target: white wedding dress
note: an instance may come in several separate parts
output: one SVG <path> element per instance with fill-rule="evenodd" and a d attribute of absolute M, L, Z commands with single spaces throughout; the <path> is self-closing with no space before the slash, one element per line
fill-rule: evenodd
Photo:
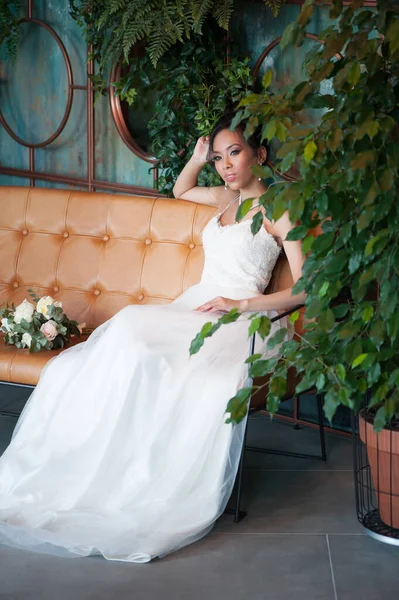
<path fill-rule="evenodd" d="M 48 363 L 16 426 L 11 443 L 0 459 L 0 542 L 22 548 L 69 557 L 99 554 L 110 560 L 145 562 L 178 549 L 204 536 L 224 510 L 233 488 L 243 440 L 245 421 L 238 425 L 225 424 L 227 402 L 245 382 L 248 367 L 243 363 L 249 354 L 248 319 L 243 314 L 236 323 L 222 326 L 195 356 L 189 357 L 189 345 L 204 324 L 221 316 L 196 312 L 192 309 L 217 296 L 240 299 L 260 294 L 267 284 L 280 251 L 276 241 L 264 228 L 254 237 L 250 230 L 250 220 L 223 227 L 215 216 L 205 228 L 203 234 L 205 264 L 201 282 L 190 288 L 170 305 L 128 306 L 96 330 L 86 342 L 66 350 Z M 275 323 L 273 332 L 282 324 Z"/>

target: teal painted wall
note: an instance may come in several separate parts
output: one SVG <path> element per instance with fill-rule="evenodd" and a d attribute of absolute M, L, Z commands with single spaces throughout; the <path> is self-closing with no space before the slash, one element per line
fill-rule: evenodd
<path fill-rule="evenodd" d="M 67 83 L 65 64 L 59 49 L 47 31 L 33 24 L 24 24 L 18 59 L 13 66 L 0 55 L 0 102 L 5 118 L 16 134 L 29 141 L 38 142 L 44 140 L 57 129 L 65 110 Z M 153 176 L 149 172 L 150 164 L 139 158 L 128 149 L 118 134 L 111 115 L 108 97 L 101 97 L 95 106 L 95 178 L 107 181 L 152 188 Z M 87 157 L 86 120 L 87 100 L 85 91 L 75 90 L 70 118 L 60 137 L 49 146 L 35 151 L 35 168 L 39 171 L 83 178 L 87 176 Z M 243 54 L 250 54 L 253 64 L 266 45 L 283 33 L 286 25 L 296 18 L 299 12 L 299 5 L 283 5 L 278 17 L 274 18 L 269 10 L 260 2 L 246 4 L 235 16 L 232 26 L 232 46 Z M 75 84 L 82 85 L 86 84 L 85 43 L 80 30 L 68 13 L 68 0 L 35 0 L 33 17 L 44 20 L 52 27 L 62 40 L 70 57 Z M 263 65 L 261 75 L 267 68 L 272 67 L 276 75 L 275 85 L 300 79 L 302 64 L 307 51 L 314 42 L 306 42 L 300 51 L 274 49 Z M 25 169 L 29 169 L 29 150 L 15 142 L 0 125 L 0 163 L 4 166 Z M 316 33 L 324 28 L 328 19 L 328 9 L 318 8 L 309 30 Z M 29 179 L 0 175 L 0 185 L 29 185 Z M 64 184 L 57 184 L 37 181 L 36 185 L 51 187 L 69 187 Z M 26 16 L 26 12 L 22 9 L 21 16 Z"/>

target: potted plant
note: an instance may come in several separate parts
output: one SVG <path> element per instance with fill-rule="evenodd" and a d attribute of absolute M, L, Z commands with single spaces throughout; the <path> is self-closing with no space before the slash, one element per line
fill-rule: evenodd
<path fill-rule="evenodd" d="M 306 291 L 305 328 L 304 335 L 283 344 L 281 350 L 282 360 L 264 360 L 258 354 L 249 358 L 252 377 L 270 376 L 270 383 L 266 406 L 270 413 L 276 413 L 285 390 L 288 369 L 294 366 L 302 378 L 297 388 L 298 392 L 314 387 L 324 395 L 324 413 L 330 421 L 341 403 L 359 413 L 367 392 L 367 414 L 360 414 L 360 435 L 368 442 L 370 467 L 376 469 L 372 476 L 378 496 L 386 498 L 395 513 L 393 519 L 381 505 L 382 517 L 393 527 L 399 527 L 399 497 L 393 503 L 381 478 L 382 471 L 394 483 L 390 488 L 392 497 L 399 493 L 398 451 L 399 445 L 399 365 L 398 361 L 399 341 L 399 187 L 398 180 L 399 158 L 399 6 L 388 0 L 379 0 L 377 9 L 361 10 L 364 0 L 355 0 L 343 8 L 342 0 L 332 0 L 329 12 L 331 25 L 318 36 L 323 40 L 306 57 L 307 78 L 300 83 L 273 92 L 272 70 L 264 75 L 262 93 L 248 95 L 240 104 L 237 121 L 246 118 L 248 133 L 259 125 L 269 142 L 276 138 L 281 145 L 274 160 L 279 173 L 286 174 L 294 163 L 301 176 L 296 180 L 281 180 L 267 167 L 256 167 L 256 174 L 265 178 L 273 175 L 275 182 L 259 200 L 270 219 L 277 219 L 288 209 L 292 222 L 301 223 L 288 234 L 291 240 L 303 239 L 303 251 L 307 254 L 302 277 L 293 292 Z M 283 35 L 282 44 L 301 45 L 314 10 L 314 0 L 306 0 L 296 22 L 289 25 Z M 251 388 L 245 388 L 229 401 L 228 411 L 232 420 L 237 422 L 244 417 Z M 267 333 L 264 318 L 251 320 L 251 334 L 260 327 Z M 271 348 L 283 339 L 283 329 L 267 342 Z M 243 202 L 236 218 L 241 218 L 249 210 L 251 202 Z M 263 224 L 259 214 L 254 217 L 252 228 L 255 234 Z M 215 328 L 203 330 L 196 342 L 198 346 Z M 316 238 L 307 232 L 319 225 L 323 232 Z M 332 93 L 322 93 L 322 83 L 330 82 Z M 316 121 L 309 119 L 309 110 L 320 112 Z M 379 443 L 378 461 L 370 443 Z M 290 317 L 293 322 L 300 316 L 297 312 Z M 384 442 L 385 431 L 389 437 L 389 445 Z M 225 322 L 235 316 L 224 315 Z"/>

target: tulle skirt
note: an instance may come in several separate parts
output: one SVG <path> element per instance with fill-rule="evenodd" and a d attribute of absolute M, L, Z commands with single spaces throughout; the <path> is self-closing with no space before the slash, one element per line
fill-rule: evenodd
<path fill-rule="evenodd" d="M 233 488 L 242 446 L 245 420 L 238 425 L 226 424 L 226 403 L 247 380 L 247 367 L 244 362 L 249 353 L 248 321 L 244 315 L 237 322 L 221 327 L 196 355 L 189 357 L 189 345 L 204 323 L 221 316 L 194 312 L 194 308 L 218 295 L 238 299 L 254 295 L 246 290 L 228 289 L 200 284 L 194 286 L 169 305 L 128 306 L 96 330 L 87 341 L 66 350 L 48 363 L 16 426 L 11 443 L 0 459 L 0 542 L 27 549 L 68 557 L 100 554 L 110 560 L 146 562 L 176 550 L 204 536 L 224 510 Z"/>

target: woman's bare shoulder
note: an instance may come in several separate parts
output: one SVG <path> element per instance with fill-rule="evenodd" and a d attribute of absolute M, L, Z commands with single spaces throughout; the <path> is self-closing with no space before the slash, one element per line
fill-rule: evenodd
<path fill-rule="evenodd" d="M 196 186 L 180 196 L 180 199 L 183 199 L 201 204 L 205 204 L 217 207 L 218 208 L 224 208 L 225 205 L 236 196 L 236 193 L 228 189 L 226 191 L 225 186 L 222 185 L 218 186 L 207 187 L 203 186 Z"/>

